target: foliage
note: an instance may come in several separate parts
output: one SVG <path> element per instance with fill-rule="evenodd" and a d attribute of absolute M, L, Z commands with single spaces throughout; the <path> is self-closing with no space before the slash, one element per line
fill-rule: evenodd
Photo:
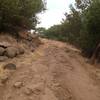
<path fill-rule="evenodd" d="M 4 31 L 17 32 L 24 29 L 30 29 L 35 27 L 37 23 L 37 19 L 36 14 L 44 10 L 45 6 L 44 7 L 44 2 L 41 0 L 0 0 L 0 31 Z"/>
<path fill-rule="evenodd" d="M 37 28 L 36 29 L 38 33 L 39 33 L 41 37 L 44 37 L 44 32 L 47 30 L 45 28 L 41 27 Z"/>
<path fill-rule="evenodd" d="M 92 0 L 75 0 L 76 2 L 76 4 L 77 8 L 83 10 L 90 6 L 90 5 L 92 2 Z"/>
<path fill-rule="evenodd" d="M 91 55 L 96 47 L 100 42 L 100 1 L 98 0 L 93 0 L 93 1 L 89 7 L 87 7 L 89 8 L 85 10 L 83 14 L 83 24 L 84 28 L 83 26 L 85 32 L 84 33 L 81 37 L 82 41 L 81 46 L 83 50 L 83 52 L 87 53 L 85 54 L 90 54 Z"/>
<path fill-rule="evenodd" d="M 65 13 L 65 15 L 66 19 L 63 19 L 62 23 L 59 25 L 55 25 L 50 28 L 44 32 L 44 33 L 46 37 L 58 40 L 67 41 L 75 45 L 81 49 L 82 49 L 83 53 L 90 57 L 94 51 L 94 50 L 96 47 L 100 42 L 100 0 L 76 0 L 76 4 L 75 2 L 76 7 L 70 6 L 70 12 L 69 14 Z"/>
<path fill-rule="evenodd" d="M 56 40 L 65 41 L 66 41 L 66 39 L 65 35 L 63 31 L 64 31 L 62 25 L 58 24 L 60 25 L 55 25 L 46 30 L 45 30 L 43 34 L 44 34 L 44 37 Z"/>

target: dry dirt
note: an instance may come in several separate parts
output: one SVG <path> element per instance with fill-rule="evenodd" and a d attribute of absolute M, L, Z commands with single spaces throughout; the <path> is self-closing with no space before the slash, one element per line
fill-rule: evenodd
<path fill-rule="evenodd" d="M 86 59 L 84 58 L 80 55 L 80 51 L 78 50 L 74 47 L 68 44 L 62 43 L 60 42 L 43 39 L 42 38 L 42 42 L 45 43 L 39 47 L 34 53 L 28 52 L 22 56 L 17 57 L 12 60 L 9 60 L 5 63 L 12 62 L 10 63 L 15 63 L 17 67 L 17 70 L 15 71 L 10 72 L 10 75 L 8 80 L 5 84 L 1 84 L 0 89 L 0 100 L 100 100 L 100 87 L 98 83 L 99 83 L 100 77 L 100 69 L 96 68 L 93 66 L 88 64 Z M 2 67 L 4 63 L 0 63 Z M 99 76 L 97 78 L 97 71 Z"/>

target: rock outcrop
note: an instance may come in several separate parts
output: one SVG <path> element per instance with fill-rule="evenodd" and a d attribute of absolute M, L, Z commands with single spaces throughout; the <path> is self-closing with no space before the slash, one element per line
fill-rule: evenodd
<path fill-rule="evenodd" d="M 17 56 L 18 55 L 24 54 L 25 51 L 24 48 L 23 48 L 20 46 L 15 46 L 11 44 L 4 42 L 0 42 L 0 62 L 2 62 L 8 59 L 9 58 L 13 58 Z"/>

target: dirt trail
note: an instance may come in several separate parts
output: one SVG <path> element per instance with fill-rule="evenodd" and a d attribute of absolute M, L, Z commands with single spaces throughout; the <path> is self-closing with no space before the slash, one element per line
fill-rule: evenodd
<path fill-rule="evenodd" d="M 19 58 L 20 57 L 13 59 L 12 63 L 13 62 L 16 63 L 17 67 L 17 69 L 14 73 L 13 71 L 12 74 L 10 78 L 6 84 L 5 83 L 4 87 L 0 87 L 1 91 L 2 89 L 2 93 L 0 93 L 0 100 L 100 100 L 100 90 L 99 86 L 96 85 L 94 81 L 90 76 L 88 70 L 87 72 L 86 67 L 91 66 L 87 64 L 84 60 L 85 59 L 81 57 L 79 53 L 80 51 L 71 46 L 67 44 L 67 45 L 63 43 L 60 42 L 43 39 L 44 44 L 39 47 L 34 53 L 28 53 Z M 21 87 L 15 87 L 15 84 L 19 82 L 20 83 L 19 86 Z"/>

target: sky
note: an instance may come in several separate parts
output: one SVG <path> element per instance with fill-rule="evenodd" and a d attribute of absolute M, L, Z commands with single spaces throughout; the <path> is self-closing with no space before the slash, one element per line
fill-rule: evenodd
<path fill-rule="evenodd" d="M 44 13 L 38 14 L 38 16 L 40 20 L 41 23 L 38 25 L 36 26 L 39 27 L 43 27 L 48 28 L 54 25 L 59 24 L 60 24 L 60 23 L 62 19 L 62 18 L 66 17 L 64 15 L 65 12 L 69 12 L 69 6 L 70 4 L 74 4 L 74 0 L 47 0 L 47 9 Z"/>

